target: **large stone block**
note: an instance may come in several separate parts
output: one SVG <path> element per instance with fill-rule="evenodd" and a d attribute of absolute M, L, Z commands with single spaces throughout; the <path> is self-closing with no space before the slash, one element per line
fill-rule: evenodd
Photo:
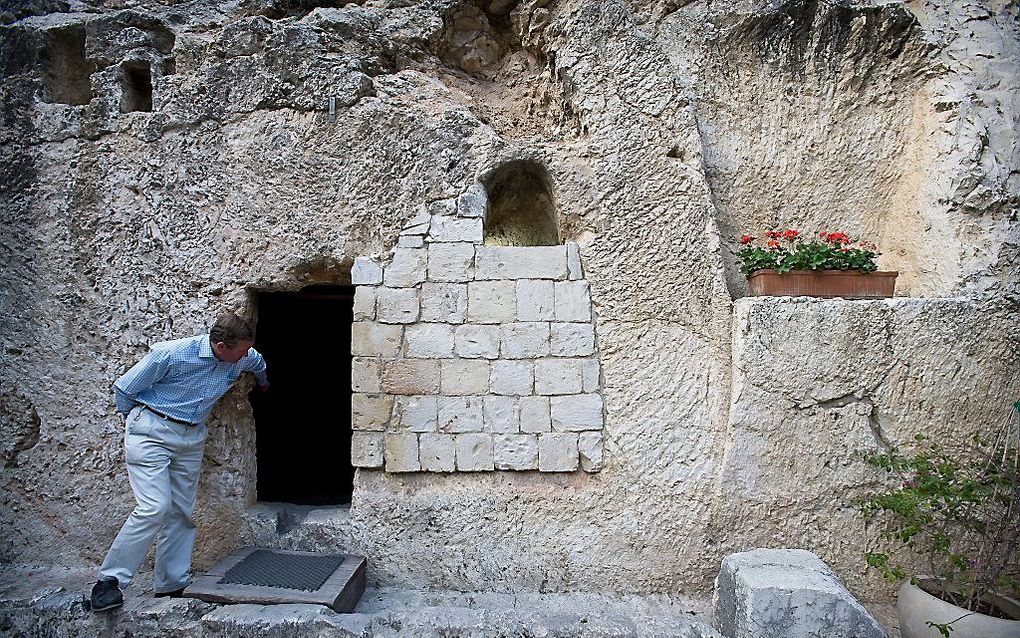
<path fill-rule="evenodd" d="M 538 469 L 539 456 L 538 439 L 537 435 L 517 434 L 493 434 L 493 443 L 494 465 L 497 470 L 512 470 L 521 471 Z"/>
<path fill-rule="evenodd" d="M 382 394 L 366 394 L 356 393 L 351 395 L 352 417 L 352 429 L 364 431 L 380 431 L 385 430 L 390 418 L 393 402 L 393 397 Z"/>
<path fill-rule="evenodd" d="M 578 356 L 587 356 L 593 354 L 595 345 L 594 334 L 594 326 L 590 323 L 552 323 L 550 327 L 550 354 L 557 356 L 573 357 Z"/>
<path fill-rule="evenodd" d="M 556 321 L 567 322 L 589 322 L 592 317 L 592 311 L 588 285 L 585 280 L 574 281 L 556 282 L 554 286 L 554 313 Z"/>
<path fill-rule="evenodd" d="M 385 468 L 387 472 L 415 472 L 420 470 L 418 435 L 413 433 L 386 433 L 384 443 Z"/>
<path fill-rule="evenodd" d="M 578 244 L 574 241 L 569 241 L 565 244 L 567 251 L 568 278 L 571 280 L 579 280 L 584 278 L 580 257 Z"/>
<path fill-rule="evenodd" d="M 603 463 L 604 437 L 602 432 L 581 432 L 578 436 L 578 443 L 580 462 L 582 469 L 588 472 L 597 472 L 603 469 Z"/>
<path fill-rule="evenodd" d="M 583 360 L 581 364 L 582 368 L 582 380 L 583 392 L 587 393 L 599 391 L 600 385 L 600 362 L 596 359 L 592 358 Z"/>
<path fill-rule="evenodd" d="M 398 396 L 394 398 L 390 427 L 390 431 L 433 432 L 437 430 L 438 407 L 438 399 L 434 396 Z"/>
<path fill-rule="evenodd" d="M 428 280 L 435 282 L 469 282 L 473 277 L 473 268 L 475 249 L 474 244 L 464 243 L 439 243 L 428 245 Z"/>
<path fill-rule="evenodd" d="M 497 359 L 499 354 L 500 327 L 495 325 L 469 325 L 456 326 L 455 333 L 455 352 L 459 357 L 470 358 L 476 358 Z"/>
<path fill-rule="evenodd" d="M 438 322 L 454 324 L 461 324 L 465 322 L 467 314 L 467 284 L 425 282 L 422 286 L 420 292 L 420 317 L 423 322 Z"/>
<path fill-rule="evenodd" d="M 419 441 L 419 454 L 421 470 L 431 472 L 453 472 L 456 468 L 456 453 L 455 434 L 427 433 L 421 435 Z"/>
<path fill-rule="evenodd" d="M 447 361 L 443 361 L 441 365 L 441 393 L 447 395 L 480 395 L 487 394 L 489 386 L 490 365 L 488 361 L 475 359 L 454 359 Z"/>
<path fill-rule="evenodd" d="M 520 413 L 519 398 L 507 396 L 488 396 L 483 399 L 483 422 L 485 431 L 501 433 L 519 433 Z"/>
<path fill-rule="evenodd" d="M 550 340 L 550 328 L 548 323 L 542 322 L 516 322 L 501 325 L 501 356 L 506 359 L 535 359 L 549 354 Z"/>
<path fill-rule="evenodd" d="M 582 364 L 580 360 L 570 359 L 542 359 L 535 362 L 535 393 L 542 395 L 559 395 L 580 393 L 583 387 L 582 378 Z"/>
<path fill-rule="evenodd" d="M 421 323 L 408 326 L 405 330 L 405 339 L 404 356 L 414 358 L 431 358 L 435 359 L 452 358 L 454 350 L 454 325 L 439 323 Z"/>
<path fill-rule="evenodd" d="M 384 363 L 383 370 L 382 387 L 384 392 L 395 395 L 422 395 L 437 394 L 439 390 L 440 369 L 438 361 L 420 359 L 405 359 Z"/>
<path fill-rule="evenodd" d="M 491 393 L 498 395 L 529 395 L 533 393 L 534 383 L 534 364 L 528 360 L 514 361 L 499 360 L 492 362 L 489 387 Z"/>
<path fill-rule="evenodd" d="M 530 247 L 511 247 L 479 246 L 476 251 L 475 278 L 479 280 L 530 279 L 539 279 L 562 280 L 568 278 L 566 246 Z"/>
<path fill-rule="evenodd" d="M 396 357 L 400 349 L 403 331 L 403 327 L 398 325 L 386 325 L 373 322 L 353 322 L 352 327 L 352 354 L 356 356 L 377 357 Z"/>
<path fill-rule="evenodd" d="M 354 357 L 352 361 L 352 389 L 354 392 L 369 393 L 377 393 L 381 391 L 381 369 L 382 365 L 379 359 Z"/>
<path fill-rule="evenodd" d="M 468 283 L 468 321 L 476 323 L 505 323 L 515 321 L 516 317 L 516 287 L 514 281 L 477 281 Z"/>
<path fill-rule="evenodd" d="M 457 198 L 456 210 L 459 217 L 478 218 L 484 218 L 488 210 L 488 197 L 484 185 L 480 183 L 475 183 Z"/>
<path fill-rule="evenodd" d="M 429 240 L 433 242 L 481 242 L 483 238 L 483 222 L 481 218 L 465 218 L 437 216 L 432 218 L 428 236 Z"/>
<path fill-rule="evenodd" d="M 579 461 L 578 444 L 578 435 L 574 433 L 546 433 L 538 435 L 539 441 L 539 470 L 545 472 L 567 472 L 577 470 Z"/>
<path fill-rule="evenodd" d="M 601 430 L 603 426 L 603 401 L 601 396 L 597 394 L 581 394 L 565 396 L 554 396 L 550 398 L 551 420 L 553 429 L 557 431 L 570 431 Z"/>
<path fill-rule="evenodd" d="M 384 269 L 383 283 L 389 287 L 397 288 L 414 286 L 424 281 L 426 276 L 427 256 L 425 248 L 395 248 L 391 262 Z"/>
<path fill-rule="evenodd" d="M 550 321 L 554 319 L 554 282 L 547 280 L 529 280 L 524 279 L 516 281 L 517 313 L 519 321 Z"/>
<path fill-rule="evenodd" d="M 730 638 L 811 638 L 822 636 L 829 638 L 886 638 L 882 628 L 846 589 L 827 565 L 811 552 L 797 549 L 757 549 L 725 556 L 716 583 L 714 601 L 716 624 L 722 634 Z"/>
<path fill-rule="evenodd" d="M 382 283 L 383 279 L 383 269 L 381 264 L 375 259 L 368 257 L 356 257 L 353 264 L 351 274 L 352 285 L 378 285 Z"/>
<path fill-rule="evenodd" d="M 477 434 L 457 434 L 456 439 L 456 465 L 458 471 L 492 471 L 494 467 L 493 446 L 492 435 L 485 433 Z"/>
<path fill-rule="evenodd" d="M 438 426 L 440 432 L 449 433 L 483 432 L 483 402 L 481 397 L 470 397 L 456 396 L 454 397 L 439 397 Z"/>
<path fill-rule="evenodd" d="M 384 460 L 384 434 L 380 432 L 352 432 L 351 462 L 354 467 L 367 468 L 382 468 Z"/>
<path fill-rule="evenodd" d="M 376 287 L 371 286 L 358 286 L 355 291 L 353 306 L 353 317 L 355 321 L 371 321 L 375 320 Z"/>
<path fill-rule="evenodd" d="M 406 288 L 395 288 L 381 287 L 376 289 L 376 316 L 379 323 L 392 324 L 407 324 L 417 321 L 419 314 L 419 294 L 417 290 Z"/>
<path fill-rule="evenodd" d="M 525 396 L 520 398 L 520 431 L 526 433 L 538 433 L 549 432 L 551 428 L 550 405 L 549 398 L 544 396 Z"/>

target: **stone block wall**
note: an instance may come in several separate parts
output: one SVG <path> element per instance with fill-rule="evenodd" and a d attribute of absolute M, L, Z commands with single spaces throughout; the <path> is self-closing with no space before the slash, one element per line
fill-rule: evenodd
<path fill-rule="evenodd" d="M 553 472 L 598 471 L 602 465 L 604 411 L 592 305 L 576 244 L 528 247 L 484 246 L 483 238 L 484 199 L 471 190 L 457 201 L 422 211 L 407 223 L 396 248 L 384 257 L 358 257 L 351 276 L 356 288 L 353 329 L 352 461 L 355 466 L 397 472 L 467 472 L 505 470 Z"/>

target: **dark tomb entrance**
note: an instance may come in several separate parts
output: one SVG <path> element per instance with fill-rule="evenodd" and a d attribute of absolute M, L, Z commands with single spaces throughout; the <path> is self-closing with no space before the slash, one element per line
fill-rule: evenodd
<path fill-rule="evenodd" d="M 282 502 L 306 505 L 335 505 L 351 503 L 354 469 L 351 463 L 351 331 L 354 287 L 348 286 L 310 286 L 296 292 L 261 292 L 257 297 L 256 347 L 266 358 L 271 389 L 265 393 L 253 389 L 250 398 L 255 418 L 257 445 L 257 497 L 259 501 Z"/>

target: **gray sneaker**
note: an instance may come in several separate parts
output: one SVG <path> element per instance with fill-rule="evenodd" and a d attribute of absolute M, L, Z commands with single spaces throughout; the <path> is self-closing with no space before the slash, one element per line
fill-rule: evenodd
<path fill-rule="evenodd" d="M 119 584 L 116 578 L 100 580 L 93 586 L 90 599 L 92 612 L 98 612 L 120 607 L 123 603 L 123 596 L 119 588 Z"/>

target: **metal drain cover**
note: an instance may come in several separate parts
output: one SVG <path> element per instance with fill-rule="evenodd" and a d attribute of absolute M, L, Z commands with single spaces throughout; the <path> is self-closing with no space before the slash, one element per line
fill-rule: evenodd
<path fill-rule="evenodd" d="M 227 603 L 313 603 L 326 605 L 340 612 L 352 611 L 364 591 L 366 558 L 359 556 L 340 554 L 326 554 L 246 547 L 235 552 L 207 573 L 196 578 L 183 595 L 212 602 Z"/>

